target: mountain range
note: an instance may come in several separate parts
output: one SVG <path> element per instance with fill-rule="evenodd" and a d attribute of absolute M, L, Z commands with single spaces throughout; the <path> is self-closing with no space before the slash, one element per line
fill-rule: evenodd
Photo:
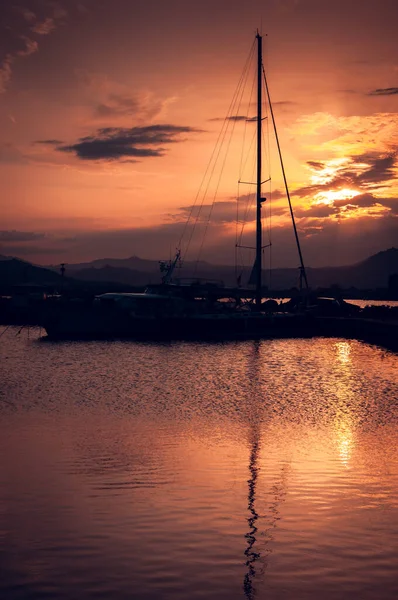
<path fill-rule="evenodd" d="M 78 286 L 100 284 L 102 288 L 109 284 L 110 288 L 115 289 L 115 285 L 119 289 L 144 286 L 149 283 L 160 283 L 161 275 L 158 262 L 144 259 L 134 256 L 126 259 L 106 258 L 84 263 L 66 265 L 65 279 L 61 277 L 58 266 L 41 267 L 19 259 L 0 255 L 0 285 L 18 285 L 25 284 L 58 286 L 63 282 Z M 387 288 L 392 275 L 398 274 L 398 248 L 391 248 L 371 256 L 365 260 L 353 265 L 337 267 L 307 268 L 308 282 L 313 289 L 338 286 L 344 289 L 354 288 L 365 289 Z M 208 280 L 223 281 L 226 286 L 236 286 L 237 275 L 241 275 L 241 285 L 246 286 L 252 269 L 247 269 L 242 273 L 231 266 L 215 265 L 205 262 L 185 262 L 182 267 L 176 271 L 176 278 L 185 279 L 200 278 Z M 286 290 L 299 285 L 299 270 L 295 268 L 277 268 L 270 272 L 264 270 L 263 281 L 271 290 Z"/>

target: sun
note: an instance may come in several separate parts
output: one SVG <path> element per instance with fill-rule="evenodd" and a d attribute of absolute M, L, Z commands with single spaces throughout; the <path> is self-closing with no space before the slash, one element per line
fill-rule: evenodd
<path fill-rule="evenodd" d="M 314 196 L 314 204 L 319 204 L 332 205 L 335 201 L 340 200 L 349 200 L 362 193 L 359 191 L 347 188 L 337 190 L 330 190 L 319 192 Z"/>

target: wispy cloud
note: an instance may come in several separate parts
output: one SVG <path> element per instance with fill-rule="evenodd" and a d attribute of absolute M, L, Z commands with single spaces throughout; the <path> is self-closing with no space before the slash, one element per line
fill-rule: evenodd
<path fill-rule="evenodd" d="M 77 76 L 82 87 L 82 95 L 90 109 L 90 114 L 86 117 L 94 122 L 109 122 L 109 119 L 121 126 L 132 122 L 132 118 L 135 124 L 145 123 L 167 119 L 167 108 L 177 100 L 176 96 L 168 96 L 164 98 L 157 97 L 154 93 L 147 90 L 132 90 L 129 86 L 114 80 L 105 74 L 97 73 L 91 73 L 81 69 L 76 72 Z"/>
<path fill-rule="evenodd" d="M 36 15 L 33 11 L 26 7 L 14 6 L 14 10 L 23 17 L 26 21 L 30 22 L 36 19 Z"/>
<path fill-rule="evenodd" d="M 37 34 L 42 35 L 47 35 L 53 31 L 56 27 L 56 25 L 53 18 L 47 17 L 49 18 L 44 19 L 44 21 L 36 23 L 31 29 L 31 31 Z"/>
<path fill-rule="evenodd" d="M 31 55 L 37 52 L 39 48 L 38 43 L 35 39 L 32 39 L 32 34 L 41 36 L 50 34 L 62 23 L 67 16 L 67 12 L 59 2 L 47 0 L 43 4 L 44 8 L 47 13 L 43 18 L 39 18 L 29 7 L 13 6 L 13 5 L 7 7 L 4 17 L 5 26 L 10 31 L 14 38 L 14 48 L 7 53 L 0 64 L 0 94 L 6 91 L 12 77 L 13 65 L 20 59 Z M 11 17 L 17 15 L 20 19 L 16 26 L 12 26 L 7 23 L 8 20 L 13 21 Z M 24 47 L 20 48 L 21 43 L 23 41 Z"/>
<path fill-rule="evenodd" d="M 368 151 L 383 151 L 387 152 L 398 146 L 398 113 L 376 113 L 364 116 L 360 115 L 344 116 L 338 117 L 326 112 L 319 112 L 301 116 L 288 130 L 292 136 L 300 141 L 300 146 L 319 156 L 320 153 L 336 156 L 351 156 L 355 154 L 361 154 L 366 147 Z"/>
<path fill-rule="evenodd" d="M 5 92 L 12 75 L 12 66 L 17 59 L 21 57 L 29 56 L 34 53 L 38 51 L 38 45 L 36 41 L 29 38 L 23 35 L 20 35 L 19 38 L 24 44 L 24 48 L 20 49 L 13 53 L 8 53 L 5 58 L 4 58 L 0 67 L 0 93 Z"/>

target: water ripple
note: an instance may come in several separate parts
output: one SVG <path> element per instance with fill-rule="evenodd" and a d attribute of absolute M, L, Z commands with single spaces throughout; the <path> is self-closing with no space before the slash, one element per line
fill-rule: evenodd
<path fill-rule="evenodd" d="M 10 328 L 1 339 L 0 357 L 0 596 L 11 600 L 36 598 L 151 598 L 255 598 L 368 599 L 393 600 L 398 594 L 395 570 L 398 539 L 398 355 L 360 342 L 335 339 L 273 340 L 218 343 L 42 342 L 38 331 L 23 339 Z"/>

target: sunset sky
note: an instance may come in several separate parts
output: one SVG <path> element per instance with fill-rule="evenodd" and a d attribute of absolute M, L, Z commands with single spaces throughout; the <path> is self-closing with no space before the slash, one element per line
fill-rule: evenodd
<path fill-rule="evenodd" d="M 264 35 L 264 60 L 305 260 L 309 266 L 348 264 L 398 244 L 398 0 L 59 0 L 6 0 L 0 6 L 0 254 L 15 256 L 41 264 L 71 263 L 106 257 L 168 258 L 178 243 L 195 198 L 204 205 L 202 213 L 192 212 L 199 224 L 186 258 L 233 264 L 234 256 L 237 182 L 241 173 L 242 138 L 251 138 L 255 126 L 245 120 L 255 113 L 243 103 L 233 115 L 234 137 L 229 149 L 233 159 L 226 161 L 220 179 L 216 173 L 205 197 L 197 194 L 258 28 Z M 264 165 L 266 203 L 264 229 L 268 228 L 271 198 L 273 266 L 294 266 L 298 263 L 281 176 L 272 138 Z M 249 244 L 253 228 L 254 211 L 250 211 L 243 240 Z M 241 214 L 250 190 L 239 185 Z M 268 148 L 267 125 L 264 121 L 264 146 Z"/>

